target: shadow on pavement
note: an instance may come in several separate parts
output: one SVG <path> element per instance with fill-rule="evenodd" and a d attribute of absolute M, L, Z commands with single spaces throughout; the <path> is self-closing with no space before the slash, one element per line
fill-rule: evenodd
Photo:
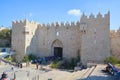
<path fill-rule="evenodd" d="M 90 77 L 82 79 L 76 79 L 79 80 L 114 80 L 114 77 L 112 76 L 90 76 Z"/>

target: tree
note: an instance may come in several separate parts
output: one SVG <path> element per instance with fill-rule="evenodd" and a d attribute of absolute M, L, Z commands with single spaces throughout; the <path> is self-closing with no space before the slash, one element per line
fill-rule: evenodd
<path fill-rule="evenodd" d="M 9 42 L 7 43 L 6 44 L 7 48 L 9 46 L 11 46 L 11 34 L 12 30 L 10 29 L 4 29 L 0 31 L 0 39 L 3 40 L 7 40 Z"/>

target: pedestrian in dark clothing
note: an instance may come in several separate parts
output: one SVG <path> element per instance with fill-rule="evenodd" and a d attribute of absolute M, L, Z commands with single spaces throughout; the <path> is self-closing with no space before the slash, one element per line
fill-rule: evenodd
<path fill-rule="evenodd" d="M 4 71 L 1 77 L 1 80 L 7 79 L 8 75 L 7 77 L 6 71 L 5 73 Z"/>
<path fill-rule="evenodd" d="M 37 62 L 36 65 L 36 69 L 38 69 L 39 64 Z"/>

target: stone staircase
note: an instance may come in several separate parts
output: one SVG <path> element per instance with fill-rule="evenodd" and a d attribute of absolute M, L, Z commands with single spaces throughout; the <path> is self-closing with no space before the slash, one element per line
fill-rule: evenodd
<path fill-rule="evenodd" d="M 87 70 L 86 71 L 81 78 L 81 79 L 88 78 L 94 70 L 96 67 L 97 66 L 93 66 Z"/>
<path fill-rule="evenodd" d="M 93 70 L 91 74 L 90 72 L 90 75 L 86 78 L 83 79 L 88 80 L 114 80 L 113 77 L 114 76 L 112 76 L 107 73 L 102 72 L 103 69 L 105 69 L 106 65 L 100 64 L 98 64 L 94 70 Z"/>

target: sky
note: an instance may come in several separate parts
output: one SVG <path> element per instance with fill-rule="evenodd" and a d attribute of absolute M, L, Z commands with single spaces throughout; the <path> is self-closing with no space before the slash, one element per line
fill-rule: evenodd
<path fill-rule="evenodd" d="M 88 16 L 92 13 L 92 14 L 97 15 L 99 12 L 103 15 L 109 12 L 110 10 L 110 28 L 111 30 L 115 30 L 119 29 L 120 23 L 120 0 L 0 0 L 0 26 L 9 27 L 13 26 L 12 25 L 12 21 L 20 20 L 24 20 L 27 19 L 31 21 L 39 22 L 40 24 L 45 23 L 60 22 L 71 22 L 75 21 L 75 22 L 80 20 L 80 18 L 83 13 Z"/>

